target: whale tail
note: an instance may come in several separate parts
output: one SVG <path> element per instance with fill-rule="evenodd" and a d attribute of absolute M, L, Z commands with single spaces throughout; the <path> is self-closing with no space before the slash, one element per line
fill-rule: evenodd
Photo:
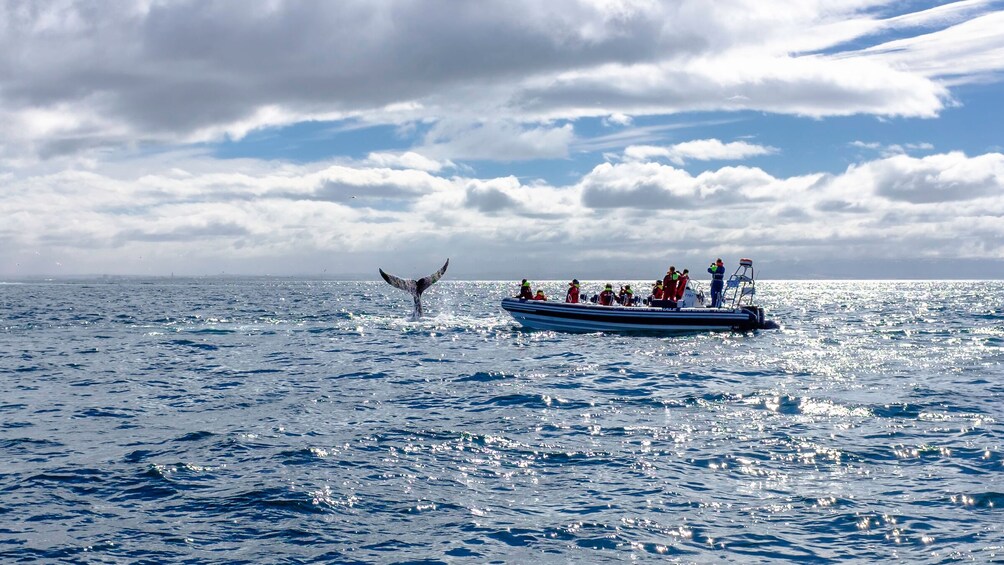
<path fill-rule="evenodd" d="M 443 266 L 443 267 L 436 272 L 426 277 L 415 280 L 411 280 L 403 279 L 387 273 L 380 269 L 378 269 L 383 279 L 389 284 L 395 287 L 411 294 L 414 300 L 415 308 L 410 319 L 416 320 L 422 317 L 423 313 L 422 309 L 421 298 L 422 293 L 430 287 L 444 275 L 449 265 L 449 258 Z"/>

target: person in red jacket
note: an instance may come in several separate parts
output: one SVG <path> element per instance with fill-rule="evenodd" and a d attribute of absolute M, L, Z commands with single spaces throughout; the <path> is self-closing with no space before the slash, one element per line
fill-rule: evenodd
<path fill-rule="evenodd" d="M 669 270 L 663 280 L 664 291 L 664 298 L 670 300 L 674 300 L 676 295 L 678 281 L 681 274 L 676 271 L 675 266 L 670 266 Z"/>
<path fill-rule="evenodd" d="M 601 305 L 611 306 L 614 301 L 614 293 L 612 288 L 612 284 L 607 283 L 603 291 L 599 294 L 598 303 Z"/>
<path fill-rule="evenodd" d="M 532 300 L 546 301 L 547 300 L 542 289 L 537 289 L 535 296 L 532 297 Z"/>
<path fill-rule="evenodd" d="M 579 303 L 579 282 L 577 279 L 573 279 L 569 284 L 569 288 L 566 294 L 565 303 Z"/>
<path fill-rule="evenodd" d="M 676 300 L 679 301 L 683 299 L 686 288 L 689 281 L 689 269 L 684 269 L 678 281 L 677 288 L 676 296 Z"/>
<path fill-rule="evenodd" d="M 656 280 L 652 290 L 652 299 L 657 300 L 662 300 L 664 295 L 664 286 L 662 280 Z"/>

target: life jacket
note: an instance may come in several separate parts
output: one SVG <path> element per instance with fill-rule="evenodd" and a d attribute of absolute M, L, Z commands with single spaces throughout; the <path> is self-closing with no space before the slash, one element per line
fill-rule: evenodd
<path fill-rule="evenodd" d="M 566 303 L 579 303 L 579 289 L 578 285 L 571 285 L 566 295 Z"/>

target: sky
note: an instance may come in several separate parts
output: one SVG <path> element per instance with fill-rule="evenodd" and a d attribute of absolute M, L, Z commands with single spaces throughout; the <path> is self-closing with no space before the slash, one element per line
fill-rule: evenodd
<path fill-rule="evenodd" d="M 262 275 L 376 279 L 378 267 L 407 278 L 428 275 L 450 258 L 449 279 L 654 279 L 672 265 L 700 272 L 717 256 L 733 267 L 741 256 L 753 259 L 762 278 L 1004 279 L 1004 0 L 940 2 L 865 0 L 538 0 L 428 1 L 0 0 L 0 277 L 115 275 Z"/>

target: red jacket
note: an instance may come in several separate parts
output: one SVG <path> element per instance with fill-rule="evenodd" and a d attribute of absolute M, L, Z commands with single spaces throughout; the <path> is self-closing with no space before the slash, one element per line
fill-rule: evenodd
<path fill-rule="evenodd" d="M 566 295 L 566 303 L 579 303 L 579 288 L 576 286 L 570 286 L 570 287 Z"/>
<path fill-rule="evenodd" d="M 689 275 L 681 275 L 681 276 L 677 284 L 676 299 L 680 301 L 683 297 L 686 289 L 687 284 L 689 281 Z"/>
<path fill-rule="evenodd" d="M 672 299 L 676 296 L 678 280 L 681 273 L 675 271 L 671 274 L 667 273 L 663 280 L 664 290 L 664 297 L 668 299 Z"/>

